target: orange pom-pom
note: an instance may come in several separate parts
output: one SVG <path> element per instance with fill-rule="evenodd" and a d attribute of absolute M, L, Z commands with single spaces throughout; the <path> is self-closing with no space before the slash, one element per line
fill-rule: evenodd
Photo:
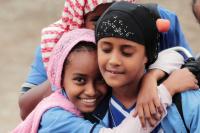
<path fill-rule="evenodd" d="M 156 25 L 159 32 L 167 32 L 169 30 L 170 26 L 170 21 L 166 19 L 157 19 L 156 21 Z"/>

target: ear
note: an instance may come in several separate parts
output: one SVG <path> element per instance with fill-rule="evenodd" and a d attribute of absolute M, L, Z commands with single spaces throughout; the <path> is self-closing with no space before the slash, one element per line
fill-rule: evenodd
<path fill-rule="evenodd" d="M 145 56 L 143 62 L 145 65 L 147 64 L 148 60 L 147 56 Z"/>

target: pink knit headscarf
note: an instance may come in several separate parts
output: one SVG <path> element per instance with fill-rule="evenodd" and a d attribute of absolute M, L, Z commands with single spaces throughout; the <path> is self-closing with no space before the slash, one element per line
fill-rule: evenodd
<path fill-rule="evenodd" d="M 79 28 L 83 25 L 84 21 L 83 16 L 89 12 L 94 10 L 95 9 L 97 5 L 99 5 L 103 3 L 110 3 L 116 1 L 123 1 L 121 0 L 66 0 L 65 3 L 64 8 L 61 19 L 45 28 L 42 31 L 41 43 L 41 47 L 42 57 L 45 68 L 47 67 L 47 63 L 48 63 L 51 52 L 54 46 L 58 41 L 65 31 L 66 32 L 75 29 Z M 133 2 L 136 0 L 123 0 L 126 1 Z"/>
<path fill-rule="evenodd" d="M 65 32 L 53 49 L 52 54 L 49 61 L 47 72 L 48 78 L 51 84 L 57 88 L 55 89 L 61 89 L 61 81 L 62 71 L 65 60 L 72 49 L 75 45 L 82 41 L 93 42 L 95 45 L 95 40 L 94 31 L 89 29 L 77 29 L 69 32 Z"/>

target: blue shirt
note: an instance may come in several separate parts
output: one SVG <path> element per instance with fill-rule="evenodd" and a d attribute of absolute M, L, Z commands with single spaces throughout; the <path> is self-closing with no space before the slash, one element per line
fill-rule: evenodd
<path fill-rule="evenodd" d="M 69 112 L 61 108 L 53 108 L 44 113 L 41 120 L 40 125 L 38 132 L 39 133 L 90 133 L 90 131 L 94 125 L 94 124 L 89 121 L 85 120 L 82 118 L 80 118 Z M 93 129 L 93 133 L 98 133 L 101 127 L 102 128 L 103 126 L 99 124 L 97 126 L 96 124 L 94 131 Z"/>
<path fill-rule="evenodd" d="M 33 86 L 38 85 L 42 83 L 47 80 L 47 74 L 43 64 L 41 52 L 41 47 L 39 46 L 37 46 L 35 54 L 35 58 L 33 63 L 32 63 L 30 72 L 29 73 L 25 83 L 22 85 L 21 92 L 23 93 L 30 89 Z"/>
<path fill-rule="evenodd" d="M 39 45 L 36 49 L 35 58 L 33 63 L 31 67 L 31 71 L 29 73 L 28 77 L 26 81 L 27 82 L 37 85 L 40 84 L 46 80 L 47 80 L 47 74 L 43 64 L 41 52 L 41 48 Z"/>
<path fill-rule="evenodd" d="M 39 127 L 38 132 L 39 133 L 90 133 L 90 132 L 94 126 L 95 127 L 93 131 L 93 133 L 98 133 L 101 128 L 104 127 L 102 124 L 91 123 L 91 122 L 80 117 L 78 117 L 74 114 L 68 111 L 67 111 L 60 107 L 55 107 L 46 111 L 42 116 Z M 62 93 L 66 98 L 67 96 L 65 92 L 65 91 L 62 91 Z"/>
<path fill-rule="evenodd" d="M 161 17 L 161 18 L 166 19 L 168 19 L 170 22 L 170 28 L 168 32 L 164 33 L 162 33 L 162 36 L 160 44 L 160 50 L 162 50 L 173 47 L 177 46 L 181 46 L 187 49 L 191 52 L 192 52 L 192 51 L 187 42 L 185 38 L 181 29 L 180 24 L 178 18 L 175 13 L 173 13 L 166 9 L 158 5 L 158 10 Z"/>

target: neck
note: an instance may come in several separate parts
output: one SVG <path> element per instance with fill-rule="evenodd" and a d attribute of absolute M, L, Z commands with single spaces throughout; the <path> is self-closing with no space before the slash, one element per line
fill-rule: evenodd
<path fill-rule="evenodd" d="M 139 82 L 136 83 L 135 81 L 134 84 L 128 84 L 125 86 L 118 88 L 113 88 L 112 90 L 113 96 L 114 96 L 125 106 L 123 107 L 130 108 L 136 101 L 139 90 Z"/>

